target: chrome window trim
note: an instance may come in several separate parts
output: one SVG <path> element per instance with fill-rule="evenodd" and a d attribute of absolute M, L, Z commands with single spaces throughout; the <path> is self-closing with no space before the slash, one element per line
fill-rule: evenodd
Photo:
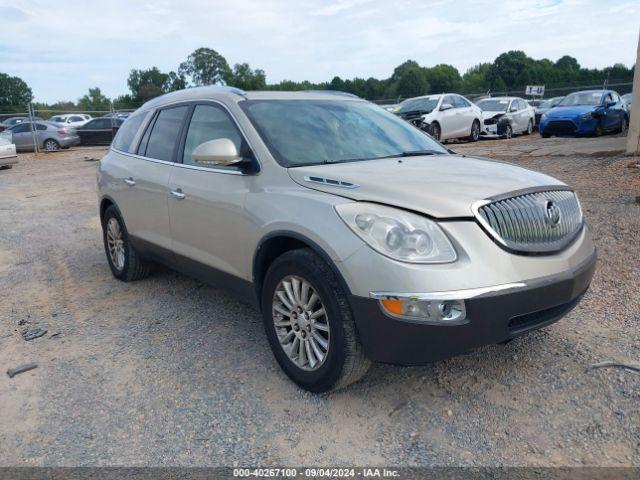
<path fill-rule="evenodd" d="M 119 154 L 138 159 L 150 162 L 182 168 L 188 169 L 227 174 L 236 175 L 248 176 L 252 176 L 252 174 L 247 174 L 242 172 L 238 170 L 230 170 L 215 168 L 201 167 L 189 165 L 185 165 L 181 163 L 172 162 L 163 160 L 155 159 L 121 151 L 111 147 L 110 149 L 114 152 Z"/>

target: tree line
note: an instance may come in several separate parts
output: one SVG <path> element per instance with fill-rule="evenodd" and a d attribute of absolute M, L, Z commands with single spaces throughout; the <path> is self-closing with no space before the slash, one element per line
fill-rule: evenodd
<path fill-rule="evenodd" d="M 67 110 L 102 111 L 109 110 L 111 103 L 116 110 L 134 109 L 150 99 L 169 92 L 193 86 L 226 85 L 248 90 L 335 90 L 347 92 L 371 100 L 406 98 L 431 93 L 455 92 L 468 95 L 522 93 L 527 84 L 544 85 L 552 95 L 567 93 L 579 87 L 633 82 L 633 69 L 619 63 L 602 69 L 583 68 L 574 57 L 564 56 L 554 62 L 548 59 L 535 60 L 521 51 L 509 51 L 501 54 L 492 63 L 481 63 L 469 69 L 463 75 L 454 67 L 445 63 L 426 68 L 413 60 L 408 60 L 396 67 L 389 78 L 379 79 L 373 77 L 346 79 L 336 76 L 328 82 L 317 82 L 284 80 L 277 83 L 268 84 L 264 70 L 242 63 L 231 66 L 223 56 L 213 49 L 203 47 L 195 50 L 174 71 L 164 72 L 154 66 L 147 69 L 132 69 L 127 79 L 128 92 L 113 99 L 107 98 L 97 86 L 75 102 L 68 101 L 52 104 L 35 103 L 36 110 Z M 25 111 L 25 105 L 33 100 L 32 91 L 22 79 L 0 73 L 0 112 Z M 629 85 L 618 89 L 621 94 L 632 89 Z"/>

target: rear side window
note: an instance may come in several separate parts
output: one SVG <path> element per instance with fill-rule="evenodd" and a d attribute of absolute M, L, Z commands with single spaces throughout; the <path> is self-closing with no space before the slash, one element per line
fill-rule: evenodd
<path fill-rule="evenodd" d="M 113 148 L 125 152 L 130 152 L 130 147 L 146 115 L 145 112 L 128 118 L 126 122 L 124 122 L 118 131 L 113 143 Z"/>
<path fill-rule="evenodd" d="M 189 108 L 188 106 L 182 106 L 161 110 L 157 116 L 150 133 L 144 156 L 155 159 L 167 161 L 172 161 L 174 152 L 185 116 Z"/>

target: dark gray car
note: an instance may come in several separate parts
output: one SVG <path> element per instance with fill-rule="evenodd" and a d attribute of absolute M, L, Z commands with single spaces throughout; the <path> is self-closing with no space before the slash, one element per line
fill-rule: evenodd
<path fill-rule="evenodd" d="M 54 151 L 76 145 L 80 144 L 80 138 L 75 129 L 62 126 L 52 122 L 42 121 L 34 122 L 35 130 L 35 134 L 39 149 L 49 151 Z M 30 122 L 22 122 L 6 130 L 12 131 L 12 143 L 15 143 L 17 151 L 30 151 L 34 150 L 34 140 Z"/>

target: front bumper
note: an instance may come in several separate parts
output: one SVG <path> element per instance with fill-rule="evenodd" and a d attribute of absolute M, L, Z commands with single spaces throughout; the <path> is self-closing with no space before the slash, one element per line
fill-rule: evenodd
<path fill-rule="evenodd" d="M 588 259 L 573 269 L 551 276 L 525 281 L 523 286 L 506 290 L 497 289 L 465 299 L 467 323 L 460 325 L 426 325 L 416 321 L 404 320 L 390 317 L 382 311 L 379 300 L 351 295 L 350 302 L 361 340 L 368 357 L 374 361 L 405 365 L 419 365 L 451 357 L 484 345 L 499 343 L 553 323 L 568 313 L 578 302 L 589 286 L 595 270 L 596 256 L 595 250 Z"/>
<path fill-rule="evenodd" d="M 599 121 L 597 118 L 592 118 L 588 120 L 582 120 L 579 118 L 545 118 L 540 124 L 539 129 L 542 134 L 561 136 L 569 136 L 590 135 L 595 132 Z"/>

